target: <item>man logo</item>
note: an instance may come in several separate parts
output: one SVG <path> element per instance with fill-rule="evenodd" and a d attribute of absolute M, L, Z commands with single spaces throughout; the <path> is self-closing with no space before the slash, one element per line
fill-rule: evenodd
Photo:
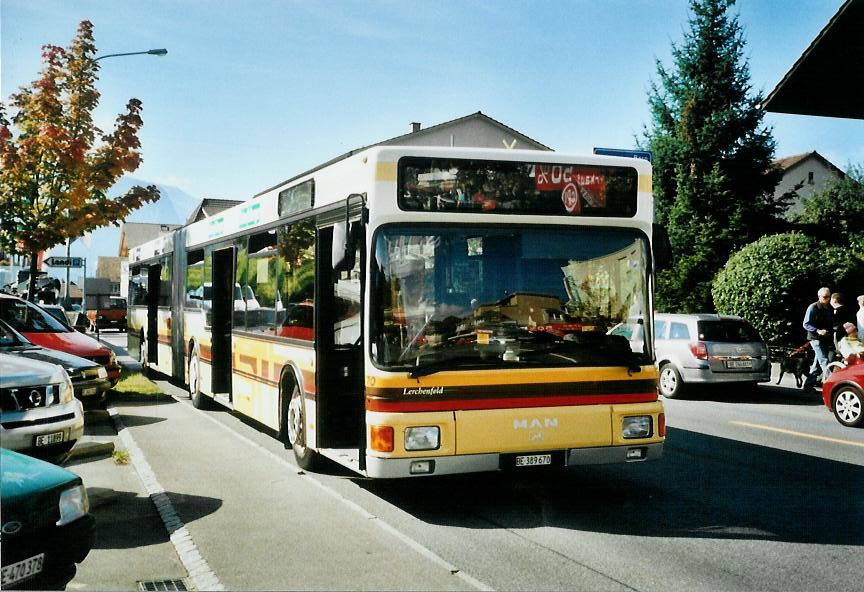
<path fill-rule="evenodd" d="M 528 419 L 517 419 L 513 421 L 513 430 L 526 429 L 551 428 L 558 428 L 558 420 L 557 416 L 552 418 L 543 418 L 542 420 L 538 418 Z"/>

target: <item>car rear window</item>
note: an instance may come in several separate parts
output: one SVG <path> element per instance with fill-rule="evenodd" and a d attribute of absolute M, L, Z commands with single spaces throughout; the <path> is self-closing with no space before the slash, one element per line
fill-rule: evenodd
<path fill-rule="evenodd" d="M 744 321 L 726 320 L 719 321 L 698 321 L 697 326 L 699 334 L 699 339 L 703 341 L 720 342 L 750 342 L 761 341 L 761 338 L 757 331 L 748 323 Z"/>

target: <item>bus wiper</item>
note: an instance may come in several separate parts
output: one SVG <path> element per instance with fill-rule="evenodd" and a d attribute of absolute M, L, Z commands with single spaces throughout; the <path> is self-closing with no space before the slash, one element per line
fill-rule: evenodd
<path fill-rule="evenodd" d="M 433 374 L 438 372 L 465 366 L 469 365 L 472 366 L 499 365 L 501 361 L 500 358 L 495 358 L 485 359 L 474 356 L 458 356 L 447 358 L 417 366 L 409 372 L 409 377 L 416 378 Z"/>

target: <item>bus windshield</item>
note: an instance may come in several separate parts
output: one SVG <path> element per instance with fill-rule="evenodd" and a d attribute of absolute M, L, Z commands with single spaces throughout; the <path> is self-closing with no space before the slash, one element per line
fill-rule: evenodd
<path fill-rule="evenodd" d="M 536 227 L 460 227 L 452 226 L 387 226 L 377 234 L 373 261 L 372 356 L 378 366 L 393 370 L 408 370 L 413 377 L 445 370 L 509 367 L 564 366 L 624 366 L 634 369 L 652 362 L 647 343 L 634 352 L 628 339 L 608 331 L 623 321 L 641 323 L 648 308 L 647 241 L 643 233 L 631 229 Z"/>

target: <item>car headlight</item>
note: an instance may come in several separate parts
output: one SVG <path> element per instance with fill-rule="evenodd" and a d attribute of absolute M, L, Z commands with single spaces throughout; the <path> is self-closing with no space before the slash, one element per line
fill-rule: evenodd
<path fill-rule="evenodd" d="M 653 422 L 651 416 L 630 416 L 623 418 L 622 435 L 623 439 L 636 439 L 647 438 L 652 435 L 652 426 Z"/>
<path fill-rule="evenodd" d="M 86 515 L 89 510 L 89 502 L 87 494 L 83 484 L 62 491 L 59 502 L 60 518 L 56 523 L 57 526 L 62 526 L 70 523 Z"/>
<path fill-rule="evenodd" d="M 426 426 L 422 427 L 410 427 L 405 430 L 405 450 L 434 450 L 439 448 L 440 444 L 440 429 L 436 426 Z"/>
<path fill-rule="evenodd" d="M 102 379 L 107 378 L 108 374 L 107 373 L 107 369 L 103 366 L 99 366 L 97 373 L 98 378 Z"/>
<path fill-rule="evenodd" d="M 63 374 L 59 384 L 55 386 L 57 397 L 57 402 L 61 405 L 70 401 L 74 398 L 75 392 L 72 388 L 72 382 L 69 378 L 69 373 L 68 375 L 64 369 Z"/>

